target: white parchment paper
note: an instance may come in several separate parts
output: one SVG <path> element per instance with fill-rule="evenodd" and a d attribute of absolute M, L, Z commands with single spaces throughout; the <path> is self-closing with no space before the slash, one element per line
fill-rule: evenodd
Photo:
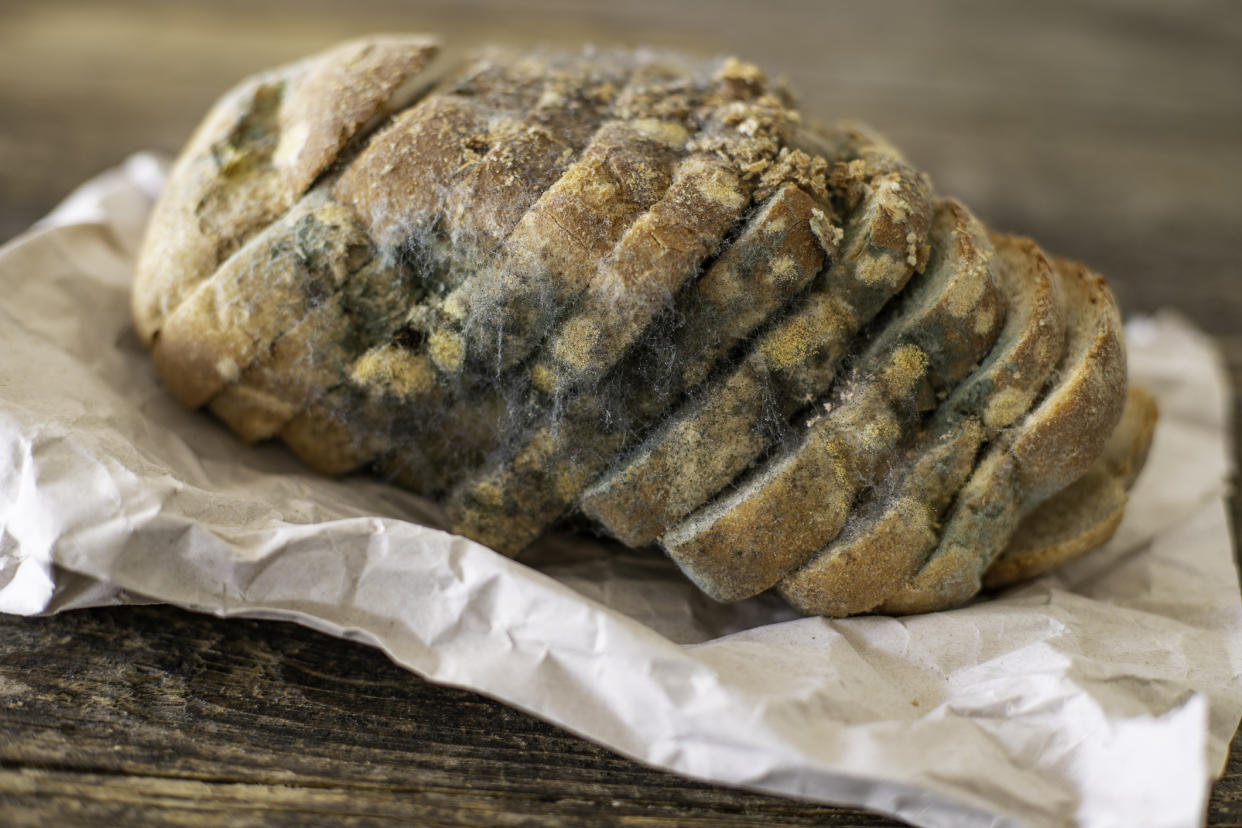
<path fill-rule="evenodd" d="M 1119 534 L 1107 547 L 1056 574 L 961 610 L 899 619 L 867 617 L 838 621 L 798 618 L 768 595 L 725 607 L 698 594 L 666 559 L 571 536 L 552 537 L 517 563 L 437 528 L 439 514 L 420 499 L 368 479 L 326 480 L 309 473 L 279 447 L 245 448 L 207 415 L 182 411 L 164 392 L 129 323 L 128 289 L 136 246 L 164 170 L 158 158 L 142 154 L 81 188 L 48 218 L 0 250 L 0 612 L 34 614 L 90 605 L 154 599 L 220 615 L 287 619 L 375 646 L 424 677 L 485 693 L 651 765 L 702 779 L 880 811 L 919 825 L 1195 826 L 1202 822 L 1211 779 L 1221 770 L 1242 709 L 1242 610 L 1224 500 L 1229 469 L 1226 381 L 1212 345 L 1173 314 L 1134 322 L 1128 328 L 1131 376 L 1156 394 L 1163 412 L 1150 458 Z"/>

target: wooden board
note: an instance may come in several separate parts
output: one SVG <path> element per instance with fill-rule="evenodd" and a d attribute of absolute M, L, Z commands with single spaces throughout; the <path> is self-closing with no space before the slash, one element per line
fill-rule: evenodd
<path fill-rule="evenodd" d="M 1081 258 L 1110 278 L 1128 315 L 1172 305 L 1221 341 L 1235 387 L 1242 381 L 1242 279 L 1237 228 L 1242 227 L 1242 5 L 1231 3 L 922 3 L 906 0 L 844 5 L 802 0 L 696 2 L 539 0 L 518 6 L 497 0 L 408 4 L 396 0 L 207 2 L 6 0 L 0 8 L 0 241 L 20 232 L 81 181 L 143 147 L 174 153 L 218 92 L 250 71 L 290 59 L 348 36 L 381 29 L 439 32 L 455 47 L 485 42 L 637 44 L 739 54 L 790 80 L 809 114 L 858 117 L 889 133 L 915 163 L 931 172 L 939 191 L 959 196 L 997 228 L 1035 236 L 1058 254 Z M 0 825 L 351 825 L 895 825 L 880 817 L 703 785 L 650 770 L 478 695 L 422 682 L 367 648 L 283 624 L 224 621 L 155 606 L 82 612 L 49 619 L 0 618 Z M 1236 740 L 1230 765 L 1212 792 L 1209 825 L 1242 825 L 1242 743 Z M 1242 519 L 1237 494 L 1230 502 L 1235 528 Z"/>

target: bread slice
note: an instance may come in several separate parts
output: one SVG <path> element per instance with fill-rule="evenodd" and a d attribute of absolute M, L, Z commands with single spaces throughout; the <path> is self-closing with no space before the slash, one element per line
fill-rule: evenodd
<path fill-rule="evenodd" d="M 899 308 L 876 333 L 860 359 L 853 378 L 840 386 L 794 444 L 783 446 L 730 491 L 680 523 L 662 537 L 660 542 L 682 569 L 702 590 L 719 600 L 736 600 L 766 590 L 838 535 L 861 487 L 871 483 L 918 421 L 920 399 L 952 389 L 990 349 L 1003 322 L 1004 304 L 991 273 L 992 248 L 981 225 L 959 202 L 940 201 L 932 227 L 930 262 Z"/>
<path fill-rule="evenodd" d="M 401 110 L 427 92 L 435 79 L 429 70 L 431 61 L 439 52 L 439 42 L 423 36 L 379 35 L 350 40 L 312 60 L 306 73 L 295 81 L 280 105 L 280 137 L 273 158 L 276 167 L 285 171 L 288 189 L 295 194 L 306 190 L 340 155 L 355 138 L 367 136 L 394 112 Z M 338 95 L 341 88 L 349 88 L 349 96 Z"/>
<path fill-rule="evenodd" d="M 1106 444 L 1103 453 L 1087 474 L 1027 513 L 1018 526 L 1010 543 L 985 572 L 982 583 L 985 589 L 1001 588 L 1043 574 L 1104 544 L 1112 537 L 1121 521 L 1127 501 L 1127 493 L 1144 464 L 1152 439 L 1157 418 L 1156 402 L 1144 389 L 1131 385 L 1122 417 Z"/>
<path fill-rule="evenodd" d="M 1030 240 L 992 233 L 998 282 L 1009 304 L 1003 330 L 988 356 L 940 407 L 914 446 L 895 463 L 887 481 L 858 506 L 838 538 L 777 584 L 778 591 L 792 606 L 804 613 L 839 617 L 871 610 L 913 577 L 936 542 L 940 516 L 972 471 L 981 444 L 1026 412 L 1059 359 L 1065 344 L 1065 309 L 1060 284 L 1046 255 Z"/>
<path fill-rule="evenodd" d="M 388 114 L 406 105 L 418 88 L 428 82 L 427 66 L 439 49 L 437 42 L 422 36 L 390 36 L 349 41 L 311 58 L 250 78 L 224 96 L 193 135 L 170 174 L 168 186 L 155 207 L 138 263 L 132 297 L 135 326 L 144 344 L 152 345 L 166 318 L 215 269 L 269 223 L 284 213 L 351 142 Z M 342 87 L 355 90 L 348 98 L 333 93 Z"/>
<path fill-rule="evenodd" d="M 708 500 L 757 459 L 774 439 L 773 420 L 780 424 L 829 388 L 851 339 L 926 262 L 931 203 L 926 181 L 894 158 L 878 154 L 852 132 L 843 156 L 830 173 L 840 189 L 854 193 L 841 206 L 848 212 L 838 257 L 813 283 L 803 302 L 760 332 L 754 345 L 737 366 L 702 385 L 672 416 L 583 496 L 582 511 L 630 546 L 650 544 L 670 526 Z M 687 384 L 706 375 L 705 363 L 691 357 L 682 375 Z"/>
<path fill-rule="evenodd" d="M 1081 265 L 1057 259 L 1053 262 L 1065 294 L 1069 311 L 1066 352 L 1042 401 L 1017 424 L 992 443 L 956 500 L 935 551 L 914 578 L 881 604 L 880 611 L 897 614 L 929 611 L 962 604 L 980 591 L 982 575 L 1009 542 L 1022 516 L 1040 502 L 1085 474 L 1102 450 L 1105 442 L 1120 418 L 1126 394 L 1124 345 L 1119 313 L 1106 283 Z"/>

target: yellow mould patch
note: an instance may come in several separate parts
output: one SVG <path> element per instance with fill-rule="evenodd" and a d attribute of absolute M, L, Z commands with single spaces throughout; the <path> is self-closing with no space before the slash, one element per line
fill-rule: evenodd
<path fill-rule="evenodd" d="M 707 175 L 699 179 L 696 183 L 697 188 L 705 197 L 734 211 L 740 210 L 745 204 L 747 199 L 739 189 L 737 179 L 718 170 L 711 170 Z"/>
<path fill-rule="evenodd" d="M 895 350 L 888 365 L 884 370 L 882 378 L 890 396 L 895 398 L 910 396 L 915 386 L 923 377 L 928 365 L 928 355 L 916 345 L 906 344 Z"/>
<path fill-rule="evenodd" d="M 556 388 L 556 372 L 546 365 L 542 364 L 536 364 L 531 370 L 531 380 L 534 387 L 544 392 L 550 392 Z"/>
<path fill-rule="evenodd" d="M 986 269 L 981 263 L 973 263 L 965 273 L 960 274 L 957 278 L 958 284 L 954 290 L 949 291 L 948 311 L 956 318 L 963 318 L 974 311 L 979 303 L 987 287 L 989 281 Z"/>
<path fill-rule="evenodd" d="M 781 256 L 774 261 L 771 266 L 771 271 L 772 281 L 779 283 L 794 280 L 799 277 L 801 272 L 796 262 L 791 255 L 786 254 Z"/>
<path fill-rule="evenodd" d="M 996 313 L 994 307 L 986 307 L 976 314 L 975 321 L 974 330 L 976 334 L 981 336 L 987 333 L 991 329 L 994 322 Z"/>
<path fill-rule="evenodd" d="M 471 492 L 480 505 L 495 509 L 500 508 L 503 504 L 503 494 L 501 488 L 495 483 L 491 481 L 480 481 Z"/>
<path fill-rule="evenodd" d="M 784 231 L 788 223 L 788 218 L 784 216 L 779 216 L 768 221 L 764 229 L 767 234 L 771 236 L 777 236 Z"/>
<path fill-rule="evenodd" d="M 1030 402 L 1030 395 L 1017 388 L 1008 388 L 994 394 L 988 403 L 983 416 L 984 424 L 990 429 L 997 429 L 1006 427 L 1018 419 L 1026 410 Z"/>
<path fill-rule="evenodd" d="M 798 365 L 809 351 L 818 334 L 817 330 L 812 321 L 804 318 L 798 318 L 795 322 L 775 331 L 764 339 L 761 346 L 763 354 L 771 368 L 778 370 Z"/>
<path fill-rule="evenodd" d="M 566 364 L 579 368 L 585 365 L 590 349 L 596 345 L 602 332 L 589 320 L 584 318 L 576 318 L 570 320 L 564 325 L 561 336 L 556 343 L 555 349 L 557 358 Z"/>
<path fill-rule="evenodd" d="M 398 396 L 403 396 L 430 391 L 434 383 L 434 373 L 425 356 L 411 353 L 395 346 L 384 346 L 367 352 L 354 366 L 351 375 L 353 380 L 362 385 L 376 386 Z"/>
<path fill-rule="evenodd" d="M 655 119 L 635 119 L 626 124 L 643 138 L 674 148 L 682 146 L 689 139 L 689 134 L 686 128 L 680 124 L 675 122 Z"/>
<path fill-rule="evenodd" d="M 443 369 L 447 371 L 456 371 L 460 369 L 464 358 L 464 345 L 459 335 L 447 331 L 439 330 L 432 333 L 427 339 L 428 352 L 434 362 Z"/>

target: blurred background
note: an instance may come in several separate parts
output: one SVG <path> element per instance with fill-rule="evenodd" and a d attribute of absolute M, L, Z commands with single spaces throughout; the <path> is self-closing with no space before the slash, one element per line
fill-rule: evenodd
<path fill-rule="evenodd" d="M 995 227 L 1034 235 L 1057 253 L 1082 259 L 1112 278 L 1127 312 L 1219 300 L 1231 313 L 1195 319 L 1215 334 L 1233 334 L 1242 315 L 1239 231 L 1242 218 L 1242 2 L 1070 2 L 1002 3 L 965 0 L 935 3 L 901 0 L 849 4 L 808 0 L 673 2 L 657 0 L 406 1 L 244 0 L 169 2 L 154 0 L 0 0 L 0 241 L 19 233 L 79 182 L 142 148 L 175 153 L 215 97 L 246 74 L 362 33 L 394 29 L 438 33 L 452 49 L 492 42 L 576 47 L 584 43 L 671 47 L 707 54 L 731 53 L 758 63 L 772 76 L 787 78 L 809 117 L 862 119 L 888 134 L 916 165 L 930 172 L 939 192 L 959 196 Z"/>

